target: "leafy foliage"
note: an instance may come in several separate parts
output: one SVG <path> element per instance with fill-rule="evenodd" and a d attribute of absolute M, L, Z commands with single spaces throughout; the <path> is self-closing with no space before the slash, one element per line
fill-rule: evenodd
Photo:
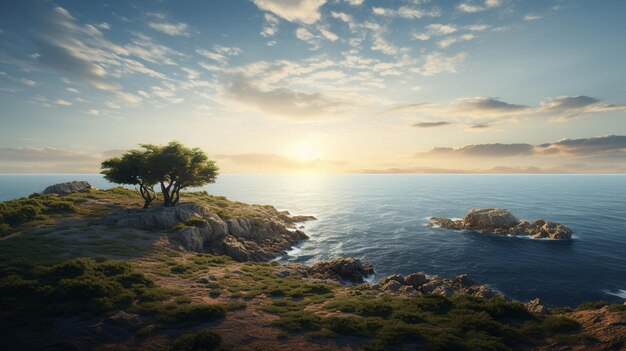
<path fill-rule="evenodd" d="M 187 148 L 175 140 L 164 146 L 146 144 L 140 145 L 144 150 L 130 150 L 121 157 L 108 159 L 102 163 L 102 172 L 107 180 L 120 184 L 138 185 L 140 193 L 145 200 L 144 208 L 148 207 L 151 202 L 157 198 L 153 189 L 154 185 L 160 184 L 165 207 L 174 206 L 179 202 L 181 190 L 192 187 L 197 187 L 214 182 L 218 174 L 218 168 L 214 161 L 208 159 L 208 155 L 198 148 Z"/>

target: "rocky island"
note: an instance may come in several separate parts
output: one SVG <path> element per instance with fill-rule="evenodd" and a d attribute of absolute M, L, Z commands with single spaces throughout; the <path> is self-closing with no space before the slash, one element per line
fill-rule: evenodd
<path fill-rule="evenodd" d="M 296 222 L 314 219 L 309 216 L 295 216 L 270 206 L 245 204 L 202 192 L 184 193 L 180 204 L 170 207 L 154 206 L 141 210 L 144 200 L 137 192 L 124 188 L 97 190 L 89 186 L 79 190 L 40 194 L 0 203 L 0 222 L 3 236 L 0 240 L 0 338 L 5 349 L 100 350 L 294 350 L 379 350 L 398 349 L 443 350 L 521 349 L 530 350 L 599 350 L 618 349 L 626 344 L 626 306 L 597 302 L 571 308 L 547 309 L 538 299 L 525 303 L 513 301 L 464 275 L 451 278 L 417 272 L 405 276 L 393 274 L 371 284 L 363 281 L 374 273 L 375 266 L 354 258 L 341 258 L 309 264 L 269 262 L 308 236 L 294 227 Z M 471 227 L 494 228 L 508 231 L 520 225 L 512 216 L 489 215 L 485 224 L 472 215 L 463 220 Z"/>
<path fill-rule="evenodd" d="M 479 209 L 471 209 L 462 220 L 455 220 L 447 218 L 430 217 L 430 226 L 438 226 L 445 229 L 462 230 L 469 230 L 517 236 L 527 236 L 533 238 L 566 239 L 571 239 L 572 230 L 564 225 L 554 222 L 546 221 L 542 219 L 532 222 L 520 220 L 509 211 L 505 209 L 493 208 L 483 208 Z"/>

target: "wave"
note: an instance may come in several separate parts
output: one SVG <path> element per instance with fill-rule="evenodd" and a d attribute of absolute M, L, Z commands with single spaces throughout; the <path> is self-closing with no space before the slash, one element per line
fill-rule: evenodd
<path fill-rule="evenodd" d="M 603 292 L 607 294 L 619 297 L 626 300 L 626 290 L 620 289 L 621 290 L 614 291 L 604 290 Z"/>

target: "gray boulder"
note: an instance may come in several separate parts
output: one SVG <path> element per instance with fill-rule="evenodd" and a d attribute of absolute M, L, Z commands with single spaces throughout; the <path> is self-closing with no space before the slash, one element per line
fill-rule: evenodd
<path fill-rule="evenodd" d="M 86 181 L 70 181 L 72 182 L 67 182 L 55 184 L 47 187 L 43 192 L 43 194 L 58 194 L 63 195 L 78 191 L 86 190 L 89 189 L 93 189 L 90 183 Z"/>

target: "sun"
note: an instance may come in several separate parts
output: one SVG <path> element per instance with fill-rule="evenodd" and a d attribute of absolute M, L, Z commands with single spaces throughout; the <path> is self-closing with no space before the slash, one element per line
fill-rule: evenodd
<path fill-rule="evenodd" d="M 292 152 L 293 156 L 299 160 L 304 161 L 310 161 L 314 160 L 318 158 L 318 151 L 316 146 L 313 142 L 309 141 L 303 141 L 295 145 Z"/>

